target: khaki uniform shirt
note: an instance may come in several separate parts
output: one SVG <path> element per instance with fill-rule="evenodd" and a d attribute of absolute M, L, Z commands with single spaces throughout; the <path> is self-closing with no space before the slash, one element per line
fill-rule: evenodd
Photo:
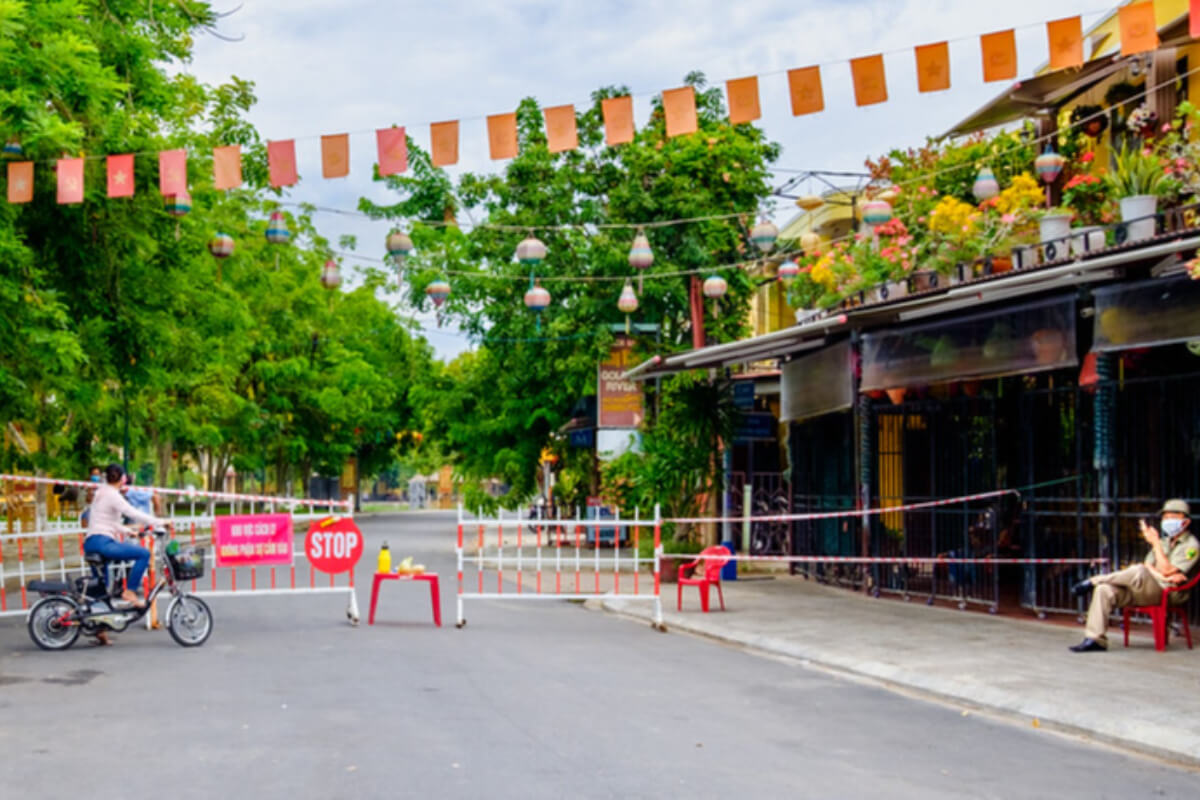
<path fill-rule="evenodd" d="M 1200 542 L 1188 529 L 1177 535 L 1172 541 L 1162 536 L 1162 548 L 1167 559 L 1170 563 L 1191 579 L 1194 575 L 1195 568 L 1200 561 Z M 1172 593 L 1171 598 L 1173 603 L 1186 602 L 1189 592 Z M 1164 588 L 1173 586 L 1152 569 L 1156 581 Z M 1145 558 L 1145 562 L 1148 566 L 1153 567 L 1155 560 L 1154 552 L 1152 548 Z"/>

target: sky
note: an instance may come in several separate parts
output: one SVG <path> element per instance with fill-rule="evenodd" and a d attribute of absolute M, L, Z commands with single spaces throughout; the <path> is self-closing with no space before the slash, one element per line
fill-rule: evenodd
<path fill-rule="evenodd" d="M 728 79 L 758 74 L 763 118 L 757 123 L 782 146 L 775 186 L 801 170 L 862 170 L 864 159 L 941 134 L 1006 88 L 1006 83 L 983 84 L 978 36 L 1016 27 L 1019 76 L 1028 77 L 1047 59 L 1045 21 L 1082 14 L 1085 30 L 1112 7 L 1093 0 L 1009 0 L 997 4 L 975 0 L 641 0 L 569 0 L 394 2 L 359 0 L 245 0 L 228 0 L 231 11 L 216 27 L 221 36 L 201 35 L 187 71 L 214 85 L 234 75 L 255 83 L 258 102 L 248 116 L 264 139 L 295 139 L 301 181 L 284 199 L 340 209 L 355 210 L 360 196 L 394 203 L 383 186 L 371 181 L 375 129 L 403 124 L 417 143 L 428 148 L 430 122 L 461 119 L 460 162 L 450 173 L 497 171 L 504 163 L 488 161 L 485 116 L 514 110 L 521 98 L 534 97 L 543 107 L 572 103 L 582 107 L 598 86 L 626 85 L 634 94 L 636 124 L 646 122 L 653 94 L 681 85 L 685 74 L 698 70 L 719 87 Z M 316 225 L 333 242 L 346 233 L 357 237 L 359 255 L 381 257 L 389 225 L 344 214 L 318 213 Z M 890 100 L 873 107 L 854 106 L 848 59 L 884 52 Z M 913 46 L 950 40 L 951 89 L 922 95 L 916 89 Z M 811 116 L 791 117 L 785 72 L 790 68 L 821 64 L 826 111 Z M 320 135 L 350 132 L 352 170 L 347 178 L 325 181 L 319 173 Z M 457 329 L 437 326 L 431 314 L 418 315 L 424 334 L 440 357 L 450 358 L 472 345 Z M 770 214 L 781 226 L 797 210 L 779 199 Z"/>

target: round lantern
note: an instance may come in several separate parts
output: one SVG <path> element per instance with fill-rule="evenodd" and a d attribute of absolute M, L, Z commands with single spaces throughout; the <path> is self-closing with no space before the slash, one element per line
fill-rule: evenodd
<path fill-rule="evenodd" d="M 769 252 L 774 246 L 779 234 L 779 231 L 776 225 L 768 220 L 762 220 L 752 228 L 750 236 L 751 240 L 758 248 L 761 252 Z"/>
<path fill-rule="evenodd" d="M 807 255 L 811 255 L 817 252 L 820 246 L 820 239 L 819 235 L 810 231 L 801 235 L 800 240 L 800 244 L 802 249 Z"/>
<path fill-rule="evenodd" d="M 1000 192 L 1000 188 L 997 180 L 992 170 L 987 167 L 982 167 L 979 172 L 974 182 L 972 189 L 973 194 L 978 201 L 983 202 L 997 196 Z"/>
<path fill-rule="evenodd" d="M 440 307 L 451 293 L 451 288 L 448 282 L 441 280 L 436 280 L 427 285 L 425 292 L 428 297 L 432 300 L 436 307 Z"/>
<path fill-rule="evenodd" d="M 800 266 L 793 260 L 789 259 L 780 264 L 777 270 L 777 279 L 782 282 L 789 283 L 800 274 Z"/>
<path fill-rule="evenodd" d="M 638 298 L 630 281 L 626 281 L 618 300 L 618 309 L 625 314 L 631 314 L 637 310 L 639 306 Z"/>
<path fill-rule="evenodd" d="M 824 201 L 821 197 L 814 195 L 807 195 L 801 197 L 795 201 L 796 205 L 800 208 L 807 211 L 811 211 L 824 205 Z"/>
<path fill-rule="evenodd" d="M 216 259 L 223 259 L 227 258 L 233 254 L 235 245 L 233 237 L 224 233 L 216 233 L 208 243 L 208 250 Z"/>
<path fill-rule="evenodd" d="M 326 289 L 333 290 L 338 288 L 341 284 L 341 277 L 340 268 L 336 260 L 330 259 L 324 263 L 321 275 L 321 283 Z"/>
<path fill-rule="evenodd" d="M 1053 150 L 1048 143 L 1043 153 L 1035 159 L 1035 169 L 1040 179 L 1047 184 L 1052 184 L 1060 175 L 1065 163 L 1065 158 Z"/>
<path fill-rule="evenodd" d="M 191 211 L 191 199 L 189 194 L 185 192 L 173 195 L 168 195 L 164 197 L 164 207 L 167 213 L 172 216 L 178 218 L 183 217 Z"/>
<path fill-rule="evenodd" d="M 551 297 L 549 292 L 538 284 L 536 284 L 524 294 L 524 304 L 530 309 L 539 313 L 545 309 L 551 303 Z"/>
<path fill-rule="evenodd" d="M 284 214 L 280 211 L 276 211 L 271 213 L 265 235 L 268 242 L 274 244 L 287 244 L 290 239 L 290 234 Z"/>
<path fill-rule="evenodd" d="M 887 223 L 892 217 L 892 207 L 887 201 L 880 199 L 868 200 L 862 204 L 862 221 L 873 228 Z"/>
<path fill-rule="evenodd" d="M 400 231 L 393 231 L 386 237 L 386 248 L 389 256 L 396 262 L 401 262 L 411 253 L 414 248 L 411 238 L 406 234 Z"/>
<path fill-rule="evenodd" d="M 543 261 L 547 252 L 546 246 L 542 241 L 531 235 L 526 238 L 519 243 L 516 249 L 516 256 L 519 262 L 526 266 L 535 267 Z"/>
<path fill-rule="evenodd" d="M 726 294 L 728 287 L 726 280 L 719 276 L 714 275 L 707 278 L 703 284 L 703 292 L 705 296 L 711 299 L 716 300 L 722 297 Z"/>
<path fill-rule="evenodd" d="M 23 151 L 20 141 L 13 139 L 6 142 L 3 146 L 3 154 L 7 156 L 20 156 Z"/>

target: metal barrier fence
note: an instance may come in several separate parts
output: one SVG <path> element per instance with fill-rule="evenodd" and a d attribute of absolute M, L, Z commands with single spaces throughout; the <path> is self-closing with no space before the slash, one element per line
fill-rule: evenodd
<path fill-rule="evenodd" d="M 621 518 L 619 511 L 613 518 L 584 519 L 577 510 L 574 518 L 553 518 L 528 518 L 521 511 L 507 515 L 501 510 L 495 518 L 467 518 L 459 506 L 456 551 L 457 574 L 457 627 L 466 626 L 464 603 L 469 600 L 581 600 L 616 597 L 654 602 L 656 626 L 662 627 L 661 585 L 662 521 L 657 505 L 652 518 L 642 518 L 636 509 L 632 517 Z"/>

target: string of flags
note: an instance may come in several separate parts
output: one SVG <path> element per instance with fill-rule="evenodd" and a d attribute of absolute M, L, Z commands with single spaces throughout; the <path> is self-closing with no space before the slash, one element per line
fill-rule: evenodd
<path fill-rule="evenodd" d="M 1158 49 L 1159 41 L 1152 0 L 1123 5 L 1117 12 L 1122 57 Z M 1015 28 L 982 35 L 979 41 L 984 82 L 1015 80 L 1019 71 Z M 1082 17 L 1074 16 L 1045 23 L 1052 70 L 1076 68 L 1084 64 Z M 889 98 L 883 53 L 849 60 L 855 105 L 866 106 L 886 102 Z M 787 90 L 794 117 L 824 111 L 825 103 L 821 64 L 787 70 Z M 948 41 L 915 46 L 914 61 L 920 93 L 950 89 L 950 61 Z M 661 92 L 666 136 L 672 138 L 698 131 L 695 91 L 689 85 Z M 751 123 L 762 117 L 758 75 L 725 81 L 730 124 Z M 407 130 L 402 125 L 375 130 L 378 171 L 385 176 L 402 174 L 408 170 Z M 633 141 L 635 131 L 632 95 L 603 99 L 601 105 L 606 144 L 613 147 Z M 561 105 L 542 109 L 549 151 L 564 152 L 578 148 L 575 106 Z M 517 157 L 519 148 L 516 112 L 486 116 L 488 152 L 492 161 Z M 295 139 L 268 141 L 268 182 L 276 189 L 298 184 Z M 187 203 L 187 152 L 179 149 L 158 153 L 160 193 Z M 432 164 L 438 168 L 458 164 L 460 152 L 460 121 L 433 122 L 429 129 Z M 65 157 L 55 162 L 57 203 L 74 204 L 84 201 L 84 157 Z M 214 147 L 212 155 L 213 185 L 217 190 L 233 190 L 243 183 L 240 145 Z M 333 179 L 349 175 L 349 133 L 320 136 L 322 178 Z M 135 154 L 106 155 L 106 189 L 108 198 L 132 197 Z M 32 202 L 34 162 L 14 160 L 7 163 L 7 201 L 16 204 Z M 1192 37 L 1200 36 L 1200 0 L 1190 0 Z M 4 144 L 4 155 L 19 157 L 23 151 L 17 139 Z"/>

